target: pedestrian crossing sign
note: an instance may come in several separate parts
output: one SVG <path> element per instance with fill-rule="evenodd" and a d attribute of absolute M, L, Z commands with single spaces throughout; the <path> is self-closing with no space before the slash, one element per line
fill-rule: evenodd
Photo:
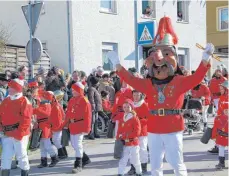
<path fill-rule="evenodd" d="M 155 31 L 154 33 L 155 28 L 154 21 L 152 21 L 148 22 L 138 23 L 138 45 L 143 45 L 152 44 L 154 37 Z"/>

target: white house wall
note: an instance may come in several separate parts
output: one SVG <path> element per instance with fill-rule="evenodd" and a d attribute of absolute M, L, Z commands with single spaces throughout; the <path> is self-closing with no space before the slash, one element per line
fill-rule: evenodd
<path fill-rule="evenodd" d="M 189 1 L 189 22 L 187 23 L 181 23 L 177 22 L 177 1 L 175 0 L 166 0 L 164 1 L 156 1 L 156 20 L 157 26 L 161 17 L 162 18 L 165 15 L 169 16 L 172 20 L 172 23 L 174 27 L 174 29 L 179 39 L 179 41 L 177 47 L 185 48 L 189 48 L 189 54 L 190 52 L 188 64 L 188 69 L 192 70 L 197 68 L 201 60 L 202 55 L 202 51 L 194 46 L 197 43 L 204 45 L 206 44 L 206 8 L 205 1 Z M 141 14 L 142 12 L 142 6 L 141 1 L 138 1 L 138 13 Z M 139 17 L 138 21 L 142 22 L 143 21 L 147 21 L 146 19 L 142 19 L 140 15 L 138 15 Z"/>
<path fill-rule="evenodd" d="M 66 1 L 45 1 L 45 14 L 41 16 L 35 33 L 35 37 L 39 38 L 42 42 L 46 41 L 47 43 L 48 52 L 51 57 L 51 61 L 52 65 L 56 65 L 62 68 L 67 71 L 68 69 L 68 49 L 67 26 L 67 20 Z M 10 32 L 11 32 L 11 36 L 9 42 L 10 44 L 19 45 L 25 46 L 29 39 L 29 29 L 23 13 L 21 9 L 21 5 L 27 5 L 27 1 L 0 1 L 0 21 L 3 25 L 8 27 Z"/>
<path fill-rule="evenodd" d="M 102 65 L 102 42 L 109 42 L 118 44 L 118 50 L 121 61 L 126 67 L 130 67 L 134 66 L 134 34 L 133 3 L 130 1 L 117 1 L 117 14 L 110 14 L 100 13 L 100 1 L 90 1 L 73 1 L 72 4 L 73 45 L 74 69 L 85 70 L 86 72 L 90 72 L 92 68 Z"/>

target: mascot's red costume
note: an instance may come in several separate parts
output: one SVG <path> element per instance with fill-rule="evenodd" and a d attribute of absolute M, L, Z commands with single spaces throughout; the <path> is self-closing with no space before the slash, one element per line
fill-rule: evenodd
<path fill-rule="evenodd" d="M 153 42 L 153 47 L 149 50 L 148 57 L 146 60 L 149 71 L 149 77 L 145 79 L 138 78 L 131 75 L 125 68 L 120 65 L 120 61 L 117 55 L 113 52 L 108 53 L 109 58 L 116 67 L 117 73 L 124 81 L 135 89 L 147 95 L 150 114 L 148 121 L 148 142 L 150 155 L 151 169 L 152 176 L 162 176 L 163 174 L 162 167 L 164 155 L 165 154 L 167 162 L 169 162 L 175 171 L 176 176 L 187 176 L 187 171 L 183 161 L 183 139 L 184 121 L 181 112 L 185 93 L 201 82 L 210 67 L 209 61 L 214 50 L 214 46 L 208 43 L 203 53 L 202 60 L 198 68 L 194 74 L 190 76 L 183 76 L 181 71 L 178 65 L 176 49 L 175 45 L 178 43 L 178 39 L 172 27 L 170 17 L 163 17 L 159 23 L 158 31 Z"/>

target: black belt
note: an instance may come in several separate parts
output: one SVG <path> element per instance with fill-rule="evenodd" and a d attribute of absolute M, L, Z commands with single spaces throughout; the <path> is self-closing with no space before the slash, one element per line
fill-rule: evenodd
<path fill-rule="evenodd" d="M 223 131 L 219 129 L 217 129 L 217 133 L 221 136 L 228 137 L 228 133 Z"/>
<path fill-rule="evenodd" d="M 39 123 L 43 122 L 48 121 L 48 118 L 41 118 L 43 119 L 38 119 L 37 122 Z"/>
<path fill-rule="evenodd" d="M 5 132 L 12 131 L 18 128 L 19 127 L 19 123 L 15 123 L 17 124 L 3 126 L 3 131 Z"/>
<path fill-rule="evenodd" d="M 157 110 L 150 110 L 150 113 L 153 115 L 163 116 L 168 115 L 179 115 L 184 111 L 180 109 L 178 109 L 170 110 L 161 108 Z"/>
<path fill-rule="evenodd" d="M 82 118 L 80 119 L 72 119 L 68 120 L 71 122 L 69 123 L 74 123 L 85 120 Z"/>

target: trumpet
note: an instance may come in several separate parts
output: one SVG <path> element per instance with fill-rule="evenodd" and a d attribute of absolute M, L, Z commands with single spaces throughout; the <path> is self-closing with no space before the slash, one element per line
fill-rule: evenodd
<path fill-rule="evenodd" d="M 220 62 L 222 62 L 220 57 L 214 54 L 212 54 L 212 57 Z M 200 49 L 205 50 L 205 48 L 199 44 L 197 43 L 196 42 L 196 47 L 198 47 Z"/>

